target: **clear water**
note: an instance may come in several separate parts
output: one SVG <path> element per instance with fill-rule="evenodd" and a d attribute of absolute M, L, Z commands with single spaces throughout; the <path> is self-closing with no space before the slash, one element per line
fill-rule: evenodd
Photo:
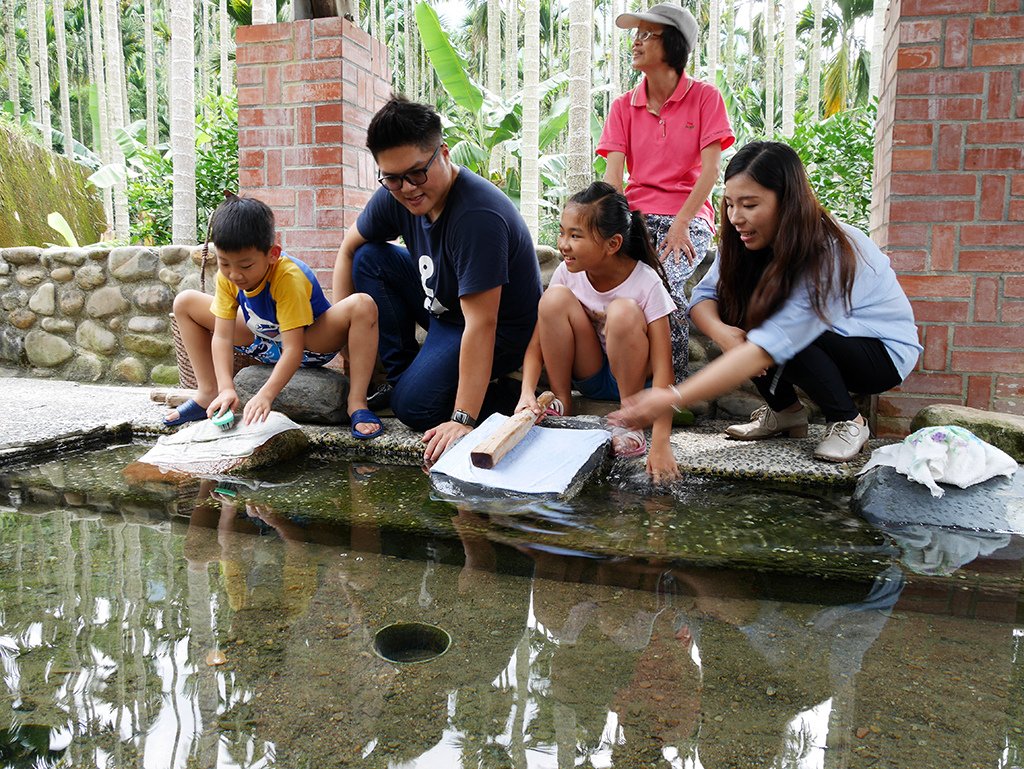
<path fill-rule="evenodd" d="M 921 530 L 882 532 L 851 516 L 841 494 L 765 486 L 692 481 L 656 495 L 631 478 L 620 478 L 568 503 L 451 503 L 431 498 L 426 477 L 416 469 L 313 461 L 254 483 L 127 484 L 121 471 L 142 449 L 124 447 L 0 476 L 0 767 L 478 767 L 490 769 L 549 767 L 1010 767 L 1022 764 L 1024 684 L 1021 650 L 1021 542 L 1016 538 Z M 373 653 L 374 632 L 395 621 L 429 622 L 451 633 L 452 647 L 433 662 L 392 665 Z"/>

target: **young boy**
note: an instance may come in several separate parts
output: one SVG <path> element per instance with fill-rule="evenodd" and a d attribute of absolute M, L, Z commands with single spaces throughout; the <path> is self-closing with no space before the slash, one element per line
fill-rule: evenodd
<path fill-rule="evenodd" d="M 218 270 L 214 297 L 192 289 L 179 294 L 174 301 L 174 314 L 197 379 L 197 395 L 169 413 L 163 425 L 172 427 L 238 408 L 240 402 L 233 384 L 233 348 L 275 368 L 263 387 L 247 402 L 241 415 L 245 424 L 265 420 L 276 398 L 298 368 L 324 366 L 340 351 L 348 359 L 350 379 L 348 406 L 354 438 L 369 439 L 383 432 L 382 422 L 367 408 L 366 394 L 377 353 L 377 310 L 374 302 L 367 294 L 352 294 L 332 306 L 325 296 L 312 270 L 301 261 L 284 253 L 275 242 L 274 214 L 266 204 L 254 198 L 230 196 L 213 214 L 211 238 L 217 252 Z"/>

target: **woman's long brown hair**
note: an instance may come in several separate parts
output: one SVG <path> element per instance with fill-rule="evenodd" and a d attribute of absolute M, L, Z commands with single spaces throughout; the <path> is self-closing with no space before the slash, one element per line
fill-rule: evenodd
<path fill-rule="evenodd" d="M 811 305 L 816 315 L 827 323 L 827 303 L 837 288 L 849 309 L 857 261 L 851 242 L 839 224 L 815 197 L 800 158 L 792 148 L 780 142 L 751 142 L 738 151 L 726 168 L 724 180 L 745 173 L 758 184 L 777 194 L 779 220 L 771 247 L 759 252 L 746 249 L 730 219 L 723 199 L 718 292 L 718 310 L 723 322 L 748 330 L 759 326 L 785 303 L 802 277 L 807 275 Z"/>

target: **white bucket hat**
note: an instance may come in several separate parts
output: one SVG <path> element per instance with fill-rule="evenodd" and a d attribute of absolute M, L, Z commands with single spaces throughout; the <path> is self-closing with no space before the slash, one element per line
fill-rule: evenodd
<path fill-rule="evenodd" d="M 621 14 L 615 19 L 615 23 L 618 28 L 625 29 L 636 27 L 642 22 L 654 23 L 675 28 L 681 33 L 689 49 L 693 52 L 697 36 L 697 23 L 693 15 L 687 10 L 677 5 L 670 3 L 660 3 L 643 12 Z"/>

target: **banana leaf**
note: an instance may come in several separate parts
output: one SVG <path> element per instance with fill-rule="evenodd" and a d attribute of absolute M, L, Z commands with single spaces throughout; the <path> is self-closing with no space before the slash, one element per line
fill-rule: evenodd
<path fill-rule="evenodd" d="M 479 113 L 483 104 L 483 96 L 479 88 L 471 82 L 461 59 L 452 46 L 447 35 L 441 27 L 437 14 L 426 2 L 419 2 L 415 9 L 416 21 L 426 53 L 445 90 L 457 104 L 475 115 Z"/>

